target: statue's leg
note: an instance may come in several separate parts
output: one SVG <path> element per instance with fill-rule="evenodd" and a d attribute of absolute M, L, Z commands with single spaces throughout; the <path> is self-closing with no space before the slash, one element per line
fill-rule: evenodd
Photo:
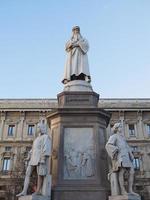
<path fill-rule="evenodd" d="M 119 195 L 120 194 L 119 191 L 118 178 L 118 173 L 116 172 L 112 172 L 111 174 L 110 172 L 110 176 L 111 188 L 111 195 Z"/>
<path fill-rule="evenodd" d="M 23 191 L 20 193 L 16 195 L 18 197 L 27 195 L 27 192 L 30 180 L 30 176 L 31 176 L 33 170 L 33 166 L 29 165 L 27 168 L 26 172 L 26 176 L 25 177 Z"/>
<path fill-rule="evenodd" d="M 41 194 L 41 191 L 43 183 L 44 177 L 46 174 L 46 164 L 42 164 L 40 163 L 37 167 L 37 176 L 38 174 L 37 187 L 35 193 L 32 194 Z"/>
<path fill-rule="evenodd" d="M 128 183 L 129 193 L 131 193 L 135 195 L 137 195 L 137 194 L 133 192 L 133 188 L 134 176 L 134 169 L 135 168 L 131 167 L 129 172 L 129 176 Z"/>
<path fill-rule="evenodd" d="M 42 176 L 38 175 L 38 179 L 37 184 L 36 194 L 40 194 L 41 193 L 41 189 L 43 184 L 44 176 Z"/>
<path fill-rule="evenodd" d="M 125 169 L 124 168 L 120 168 L 118 176 L 120 189 L 121 191 L 120 190 L 121 194 L 122 195 L 128 194 L 127 193 L 127 192 L 124 185 L 124 175 Z"/>

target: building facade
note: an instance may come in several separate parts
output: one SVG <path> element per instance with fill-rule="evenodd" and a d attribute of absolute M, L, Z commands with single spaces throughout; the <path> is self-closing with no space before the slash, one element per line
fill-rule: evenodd
<path fill-rule="evenodd" d="M 52 112 L 57 108 L 57 99 L 2 99 L 0 102 L 0 200 L 15 199 L 15 195 L 20 189 L 17 185 L 21 186 L 21 181 L 20 177 L 23 177 L 25 169 L 24 164 L 24 159 L 31 148 L 33 140 L 36 138 L 36 132 L 37 124 L 41 118 L 45 117 L 44 118 Z M 111 112 L 112 116 L 108 127 L 106 137 L 107 135 L 107 139 L 111 133 L 111 128 L 115 122 L 122 121 L 124 129 L 124 133 L 126 138 L 128 142 L 131 147 L 135 157 L 134 161 L 135 175 L 135 180 L 134 189 L 141 195 L 144 200 L 150 200 L 150 99 L 100 99 L 99 103 L 99 107 L 108 111 Z M 16 187 L 12 187 L 13 184 Z"/>

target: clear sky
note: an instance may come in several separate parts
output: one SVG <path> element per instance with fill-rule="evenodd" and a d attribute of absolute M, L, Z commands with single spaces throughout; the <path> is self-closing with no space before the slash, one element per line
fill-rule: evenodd
<path fill-rule="evenodd" d="M 139 98 L 150 97 L 150 0 L 78 0 L 74 1 L 68 0 L 0 0 L 0 98 L 55 98 L 57 94 L 63 90 L 63 86 L 61 83 L 66 55 L 64 48 L 65 42 L 70 38 L 72 26 L 79 25 L 81 29 L 81 34 L 88 39 L 90 45 L 90 49 L 88 54 L 92 79 L 92 85 L 95 92 L 100 93 L 102 98 L 130 98 L 128 97 Z"/>

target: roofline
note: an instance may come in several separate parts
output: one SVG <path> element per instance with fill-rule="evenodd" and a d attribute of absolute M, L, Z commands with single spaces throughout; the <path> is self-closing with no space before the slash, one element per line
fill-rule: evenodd
<path fill-rule="evenodd" d="M 0 98 L 0 101 L 4 101 L 2 100 L 6 101 L 6 100 L 10 101 L 11 100 L 15 101 L 18 100 L 16 101 L 21 100 L 57 100 L 57 98 Z M 150 100 L 150 98 L 101 98 L 98 100 Z"/>

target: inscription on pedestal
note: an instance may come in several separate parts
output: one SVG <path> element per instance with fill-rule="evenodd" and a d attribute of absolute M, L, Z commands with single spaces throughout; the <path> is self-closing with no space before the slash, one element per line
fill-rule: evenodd
<path fill-rule="evenodd" d="M 67 103 L 72 102 L 77 102 L 75 103 L 79 102 L 78 103 L 82 102 L 86 102 L 89 103 L 90 99 L 88 98 L 82 98 L 84 97 L 80 98 L 82 97 L 75 95 L 71 95 L 73 96 L 68 96 L 66 99 L 66 101 Z"/>
<path fill-rule="evenodd" d="M 75 106 L 79 107 L 81 106 L 88 107 L 92 106 L 93 107 L 97 107 L 99 98 L 99 95 L 97 93 L 93 92 L 81 92 L 83 93 L 79 92 L 63 92 L 58 95 L 58 101 L 59 107 L 77 107 Z"/>

